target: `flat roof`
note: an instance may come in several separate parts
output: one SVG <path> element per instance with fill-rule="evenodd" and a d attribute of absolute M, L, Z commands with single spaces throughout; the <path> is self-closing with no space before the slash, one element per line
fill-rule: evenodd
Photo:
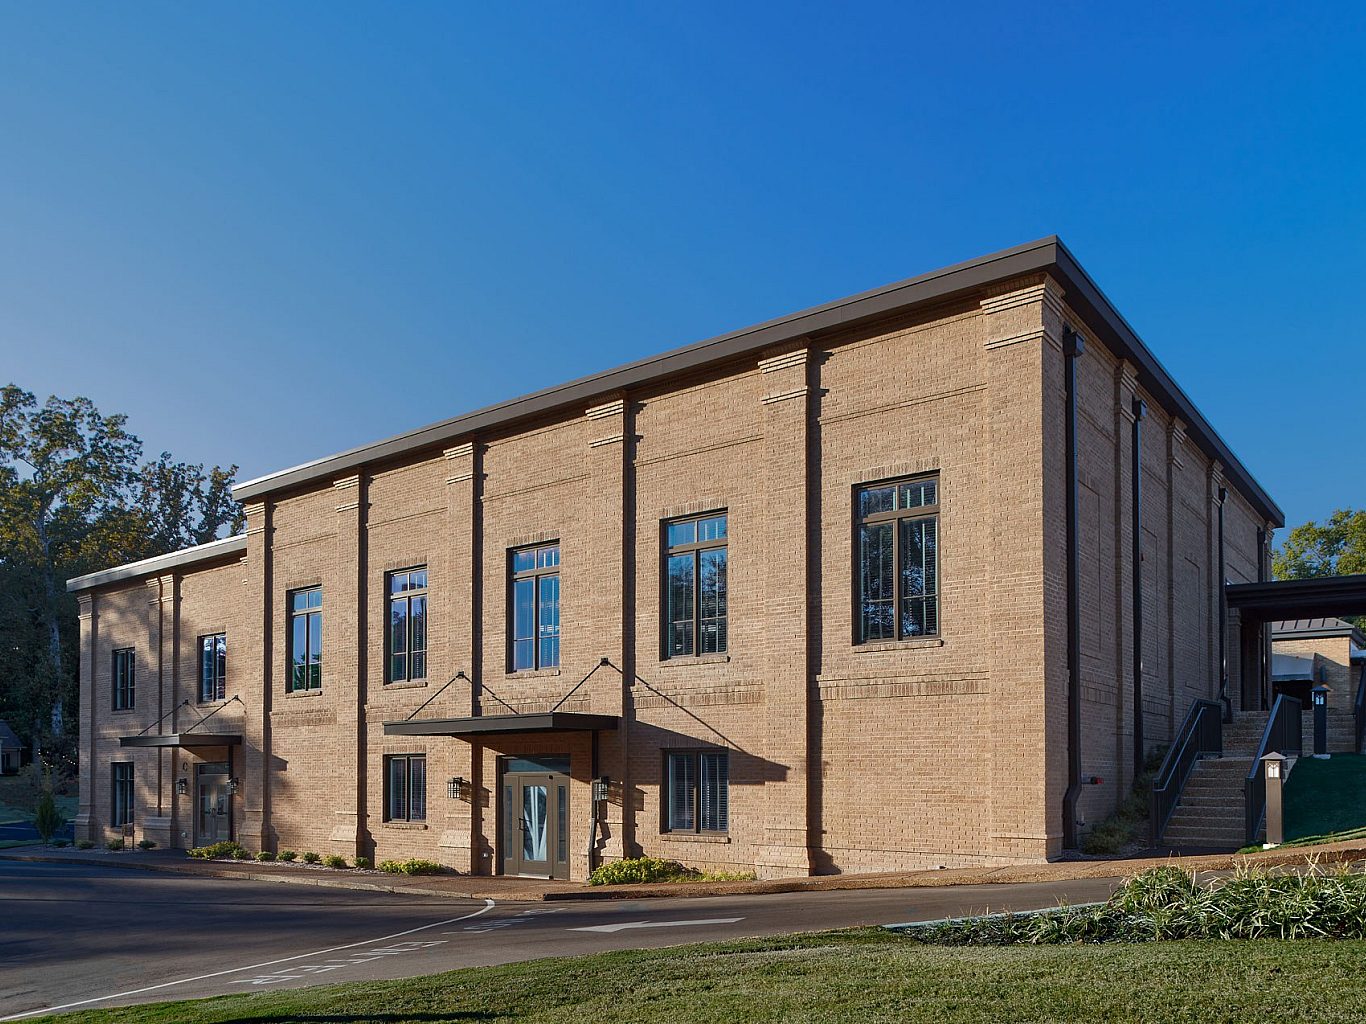
<path fill-rule="evenodd" d="M 242 744 L 242 735 L 238 733 L 182 732 L 175 733 L 126 736 L 120 737 L 120 747 L 180 748 L 226 746 L 236 746 Z"/>
<path fill-rule="evenodd" d="M 1276 621 L 1270 624 L 1273 640 L 1279 639 L 1343 637 L 1350 637 L 1360 646 L 1366 646 L 1366 637 L 1357 626 L 1352 623 L 1336 617 L 1318 617 L 1312 618 Z"/>
<path fill-rule="evenodd" d="M 167 571 L 245 553 L 247 545 L 246 534 L 225 538 L 188 548 L 69 579 L 66 585 L 67 590 L 73 592 L 90 589 L 103 585 Z"/>
<path fill-rule="evenodd" d="M 785 316 L 530 394 L 238 484 L 232 492 L 238 501 L 249 501 L 353 471 L 365 465 L 425 449 L 448 445 L 519 421 L 577 407 L 580 412 L 608 395 L 648 385 L 668 377 L 717 365 L 793 340 L 821 335 L 966 294 L 1007 279 L 1046 272 L 1059 281 L 1067 301 L 1115 354 L 1136 364 L 1141 387 L 1187 424 L 1187 435 L 1209 457 L 1223 464 L 1226 476 L 1273 526 L 1284 526 L 1283 513 L 1055 235 Z"/>
<path fill-rule="evenodd" d="M 1226 585 L 1227 606 L 1239 610 L 1244 622 L 1280 622 L 1297 619 L 1323 618 L 1342 615 L 1366 615 L 1366 574 L 1294 580 L 1282 580 Z"/>
<path fill-rule="evenodd" d="M 423 736 L 451 736 L 456 737 L 499 734 L 613 730 L 619 726 L 620 716 L 569 712 L 548 712 L 542 713 L 510 714 L 454 718 L 389 721 L 383 723 L 384 735 Z"/>

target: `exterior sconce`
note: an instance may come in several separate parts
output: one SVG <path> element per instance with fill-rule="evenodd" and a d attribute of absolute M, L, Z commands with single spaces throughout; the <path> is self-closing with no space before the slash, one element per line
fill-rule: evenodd
<path fill-rule="evenodd" d="M 229 796 L 236 795 L 239 789 L 239 780 L 235 777 L 233 777 L 228 780 L 227 787 L 227 792 Z"/>
<path fill-rule="evenodd" d="M 595 803 L 602 803 L 607 801 L 610 784 L 610 777 L 605 775 L 593 781 L 592 786 L 592 801 Z"/>
<path fill-rule="evenodd" d="M 460 799 L 463 788 L 466 784 L 466 780 L 461 777 L 457 776 L 449 779 L 447 785 L 447 794 L 448 798 L 453 800 Z"/>
<path fill-rule="evenodd" d="M 175 789 L 177 795 L 183 796 L 188 793 L 188 779 L 181 777 L 176 780 Z"/>

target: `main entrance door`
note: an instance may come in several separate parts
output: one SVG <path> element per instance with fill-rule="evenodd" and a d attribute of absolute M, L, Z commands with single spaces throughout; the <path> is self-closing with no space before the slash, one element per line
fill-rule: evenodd
<path fill-rule="evenodd" d="M 552 878 L 568 878 L 569 808 L 569 757 L 537 756 L 533 758 L 507 758 L 503 765 L 501 792 L 502 840 L 501 873 Z"/>
<path fill-rule="evenodd" d="M 204 763 L 198 765 L 196 771 L 197 778 L 196 845 L 201 846 L 232 838 L 231 805 L 228 789 L 230 771 L 228 763 Z"/>

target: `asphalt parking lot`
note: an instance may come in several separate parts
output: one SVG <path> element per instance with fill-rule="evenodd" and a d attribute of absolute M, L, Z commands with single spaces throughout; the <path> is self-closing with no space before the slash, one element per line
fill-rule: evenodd
<path fill-rule="evenodd" d="M 421 975 L 457 968 L 620 949 L 939 918 L 988 911 L 1030 909 L 1106 898 L 1118 879 L 1086 879 L 1040 883 L 884 890 L 860 890 L 598 902 L 521 903 L 389 894 L 240 880 L 174 876 L 115 867 L 0 861 L 0 1020 L 13 1020 L 44 1011 L 139 1003 L 281 987 Z"/>

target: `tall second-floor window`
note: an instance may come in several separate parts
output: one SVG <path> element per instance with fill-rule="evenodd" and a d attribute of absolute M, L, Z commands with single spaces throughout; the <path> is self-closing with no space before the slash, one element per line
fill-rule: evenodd
<path fill-rule="evenodd" d="M 560 553 L 558 543 L 513 550 L 511 554 L 511 593 L 512 613 L 510 625 L 510 666 L 513 671 L 558 667 L 560 659 Z"/>
<path fill-rule="evenodd" d="M 131 648 L 113 650 L 112 661 L 112 705 L 114 710 L 123 710 L 132 709 L 135 705 L 135 651 Z"/>
<path fill-rule="evenodd" d="M 723 513 L 672 521 L 665 524 L 666 543 L 664 653 L 666 658 L 719 653 L 727 651 L 727 515 Z"/>
<path fill-rule="evenodd" d="M 289 601 L 290 615 L 289 672 L 286 692 L 300 692 L 321 689 L 322 587 L 314 587 L 291 592 Z"/>
<path fill-rule="evenodd" d="M 199 698 L 200 703 L 225 700 L 226 662 L 226 634 L 220 633 L 200 637 L 200 675 Z"/>
<path fill-rule="evenodd" d="M 856 492 L 858 581 L 858 638 L 860 642 L 889 641 L 935 636 L 939 633 L 938 513 L 938 476 L 928 476 L 862 486 Z"/>
<path fill-rule="evenodd" d="M 424 566 L 390 573 L 388 592 L 389 611 L 388 622 L 388 681 L 393 682 L 425 679 L 427 672 L 427 571 Z"/>

